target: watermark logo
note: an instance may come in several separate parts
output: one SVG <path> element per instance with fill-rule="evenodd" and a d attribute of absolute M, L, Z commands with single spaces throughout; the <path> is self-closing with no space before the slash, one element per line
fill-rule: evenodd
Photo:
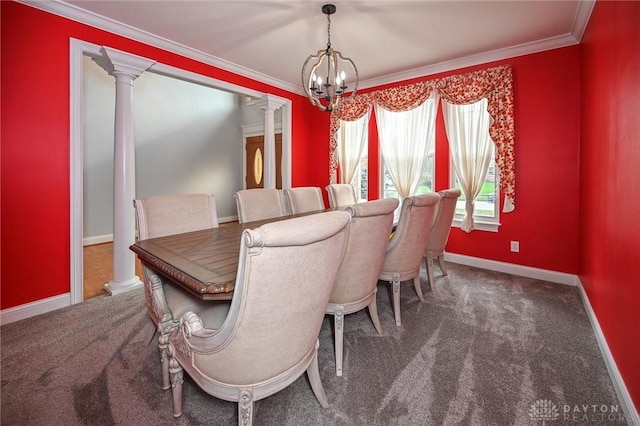
<path fill-rule="evenodd" d="M 556 405 L 552 400 L 540 399 L 530 405 L 528 413 L 529 418 L 536 422 L 541 422 L 544 426 L 550 421 L 554 421 L 558 420 L 563 423 L 570 423 L 583 425 L 590 423 L 598 424 L 613 423 L 626 423 L 625 415 L 617 404 L 612 405 L 606 404 L 560 404 Z"/>
<path fill-rule="evenodd" d="M 533 420 L 537 422 L 541 421 L 543 426 L 545 426 L 547 421 L 554 421 L 559 418 L 560 414 L 558 408 L 552 401 L 548 400 L 541 399 L 536 401 L 530 406 L 528 416 Z"/>

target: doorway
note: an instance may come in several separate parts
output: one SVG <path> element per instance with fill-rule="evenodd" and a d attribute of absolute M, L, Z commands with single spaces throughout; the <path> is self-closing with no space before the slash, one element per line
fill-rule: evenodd
<path fill-rule="evenodd" d="M 260 188 L 264 188 L 264 160 L 263 156 L 264 150 L 264 135 L 246 137 L 246 176 L 246 189 Z M 276 164 L 276 189 L 282 189 L 282 134 L 278 132 L 275 136 Z"/>

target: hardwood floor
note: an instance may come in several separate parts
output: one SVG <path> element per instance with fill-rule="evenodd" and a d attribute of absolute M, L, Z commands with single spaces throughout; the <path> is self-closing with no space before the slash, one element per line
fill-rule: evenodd
<path fill-rule="evenodd" d="M 112 243 L 106 243 L 102 244 L 97 244 L 83 247 L 83 273 L 84 277 L 83 284 L 83 299 L 87 300 L 94 297 L 108 294 L 103 286 L 108 283 L 113 277 Z M 136 259 L 135 273 L 142 280 L 142 268 L 140 262 Z"/>

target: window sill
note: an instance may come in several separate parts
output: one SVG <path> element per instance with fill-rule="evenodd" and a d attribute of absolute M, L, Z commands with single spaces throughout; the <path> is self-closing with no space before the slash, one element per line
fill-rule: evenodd
<path fill-rule="evenodd" d="M 497 233 L 500 225 L 500 223 L 493 222 L 489 222 L 481 219 L 474 218 L 474 231 L 478 230 L 480 231 L 495 232 Z M 452 227 L 461 228 L 462 219 L 460 218 L 454 218 L 452 223 Z"/>

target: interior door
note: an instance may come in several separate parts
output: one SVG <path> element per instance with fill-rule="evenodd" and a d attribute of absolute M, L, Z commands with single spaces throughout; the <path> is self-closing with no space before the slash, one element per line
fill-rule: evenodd
<path fill-rule="evenodd" d="M 246 189 L 264 188 L 264 136 L 254 136 L 246 138 Z M 282 151 L 282 134 L 280 133 L 275 135 L 276 161 L 276 188 L 282 189 L 282 171 L 281 167 Z"/>

